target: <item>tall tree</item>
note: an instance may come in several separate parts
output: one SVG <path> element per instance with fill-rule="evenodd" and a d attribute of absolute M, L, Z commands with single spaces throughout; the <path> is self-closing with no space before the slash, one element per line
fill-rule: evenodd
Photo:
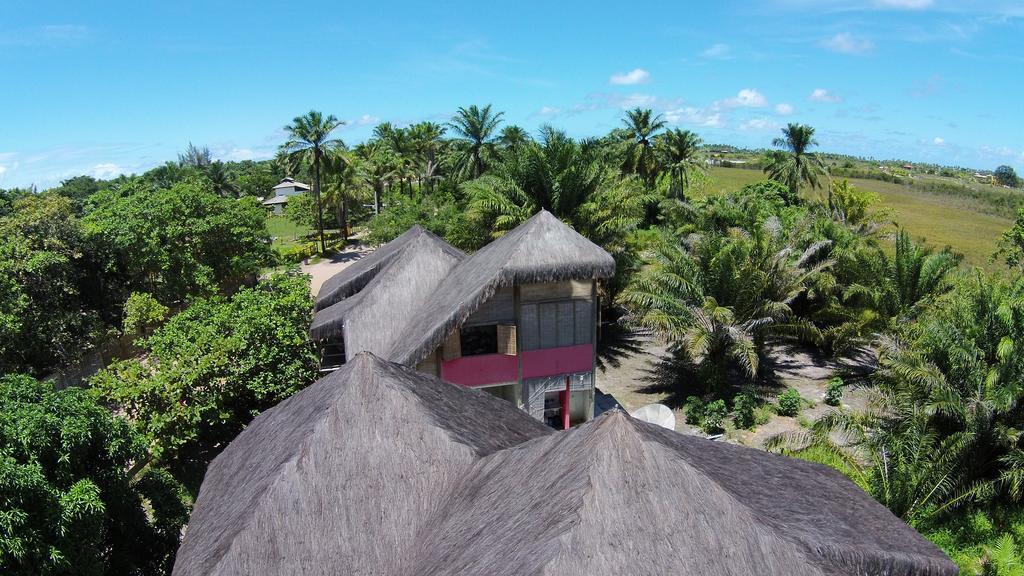
<path fill-rule="evenodd" d="M 495 155 L 495 133 L 502 120 L 503 112 L 492 112 L 492 108 L 490 103 L 482 108 L 475 105 L 459 108 L 456 114 L 447 125 L 458 138 L 461 145 L 461 153 L 455 159 L 457 173 L 464 179 L 478 178 L 485 172 L 488 163 Z"/>
<path fill-rule="evenodd" d="M 178 159 L 179 165 L 197 168 L 204 168 L 212 163 L 212 156 L 208 147 L 198 147 L 190 142 L 185 152 L 179 154 Z"/>
<path fill-rule="evenodd" d="M 289 138 L 280 149 L 293 158 L 305 160 L 313 168 L 314 178 L 313 190 L 318 212 L 318 231 L 320 240 L 321 252 L 326 251 L 323 228 L 322 205 L 320 193 L 321 187 L 321 166 L 325 155 L 333 148 L 344 148 L 344 143 L 339 139 L 331 139 L 329 134 L 346 123 L 331 115 L 324 116 L 321 112 L 313 110 L 304 115 L 295 117 L 291 124 L 284 126 Z"/>
<path fill-rule="evenodd" d="M 206 175 L 213 187 L 214 192 L 225 197 L 238 197 L 238 188 L 231 176 L 225 168 L 224 162 L 217 161 L 210 164 L 206 169 Z"/>
<path fill-rule="evenodd" d="M 358 161 L 357 174 L 372 189 L 374 198 L 374 214 L 380 214 L 382 207 L 382 198 L 385 190 L 396 174 L 395 166 L 397 162 L 395 156 L 388 147 L 378 140 L 373 140 L 355 147 L 355 157 Z"/>
<path fill-rule="evenodd" d="M 818 144 L 814 137 L 815 129 L 808 125 L 790 123 L 787 127 L 782 129 L 783 136 L 773 140 L 773 146 L 781 149 L 768 152 L 766 164 L 764 170 L 770 177 L 786 185 L 793 196 L 797 196 L 802 186 L 806 185 L 816 190 L 820 185 L 819 178 L 827 173 L 825 165 L 816 154 L 809 152 L 810 148 Z M 829 207 L 831 211 L 831 190 L 829 186 Z"/>
<path fill-rule="evenodd" d="M 634 108 L 628 111 L 622 121 L 624 127 L 629 133 L 630 141 L 623 166 L 623 172 L 637 175 L 642 179 L 649 189 L 653 188 L 655 180 L 660 170 L 658 159 L 654 152 L 653 138 L 658 131 L 665 127 L 666 123 L 660 115 L 654 115 L 653 111 L 649 109 Z"/>
<path fill-rule="evenodd" d="M 415 154 L 420 185 L 432 190 L 435 180 L 440 179 L 439 168 L 440 164 L 439 159 L 443 143 L 441 139 L 447 129 L 443 126 L 434 122 L 424 121 L 409 127 L 408 131 L 411 142 L 411 146 Z"/>
<path fill-rule="evenodd" d="M 676 129 L 665 132 L 660 143 L 661 161 L 669 177 L 669 197 L 685 200 L 686 196 L 686 191 L 689 187 L 691 175 L 696 172 L 703 172 L 704 167 L 700 151 L 702 140 L 696 133 L 686 130 Z"/>
<path fill-rule="evenodd" d="M 498 138 L 499 143 L 505 150 L 515 150 L 521 147 L 531 140 L 529 134 L 522 128 L 516 125 L 508 125 L 502 129 Z"/>

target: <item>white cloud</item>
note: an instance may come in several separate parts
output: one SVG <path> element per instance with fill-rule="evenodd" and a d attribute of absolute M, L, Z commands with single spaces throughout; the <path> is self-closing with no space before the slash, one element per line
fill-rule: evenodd
<path fill-rule="evenodd" d="M 722 43 L 716 43 L 702 52 L 701 56 L 705 58 L 716 59 L 727 59 L 732 58 L 732 51 L 729 45 Z"/>
<path fill-rule="evenodd" d="M 650 74 L 646 70 L 639 68 L 634 69 L 634 70 L 624 73 L 613 74 L 609 79 L 609 83 L 615 85 L 631 85 L 644 84 L 650 81 Z"/>
<path fill-rule="evenodd" d="M 940 146 L 944 145 L 946 143 L 944 139 L 940 137 L 935 137 L 933 141 L 934 144 Z"/>
<path fill-rule="evenodd" d="M 753 118 L 742 123 L 739 128 L 744 131 L 759 130 L 772 130 L 780 127 L 776 123 L 766 118 Z"/>
<path fill-rule="evenodd" d="M 109 179 L 123 174 L 124 170 L 116 164 L 112 163 L 102 163 L 93 166 L 90 172 L 92 176 L 98 179 Z"/>
<path fill-rule="evenodd" d="M 364 114 L 357 119 L 352 123 L 358 126 L 364 126 L 369 125 L 376 124 L 380 122 L 380 118 L 369 114 Z"/>
<path fill-rule="evenodd" d="M 782 116 L 789 115 L 793 114 L 795 110 L 793 106 L 789 104 L 785 103 L 780 103 L 775 105 L 774 109 L 777 114 Z"/>
<path fill-rule="evenodd" d="M 832 37 L 822 41 L 821 45 L 828 50 L 839 53 L 855 55 L 862 54 L 869 52 L 874 48 L 874 44 L 870 40 L 856 37 L 848 33 L 838 33 Z"/>
<path fill-rule="evenodd" d="M 542 106 L 540 110 L 538 111 L 538 115 L 544 116 L 557 114 L 562 111 L 560 108 L 551 106 Z"/>
<path fill-rule="evenodd" d="M 808 98 L 810 101 L 830 103 L 837 103 L 842 101 L 842 98 L 826 89 L 820 88 L 815 88 Z"/>
<path fill-rule="evenodd" d="M 7 167 L 5 166 L 0 165 L 0 178 L 2 178 L 4 174 L 7 170 Z"/>
<path fill-rule="evenodd" d="M 639 107 L 644 108 L 654 106 L 658 101 L 657 97 L 651 95 L 639 94 L 634 93 L 622 98 L 616 98 L 612 99 L 623 109 L 629 109 Z"/>
<path fill-rule="evenodd" d="M 768 104 L 766 97 L 755 89 L 748 89 L 746 88 L 739 91 L 736 97 L 726 99 L 715 102 L 715 107 L 720 108 L 755 107 L 762 107 Z"/>
<path fill-rule="evenodd" d="M 691 124 L 708 127 L 718 127 L 724 124 L 720 113 L 701 109 L 693 107 L 681 107 L 664 112 L 663 116 L 667 122 L 674 124 Z"/>
<path fill-rule="evenodd" d="M 875 0 L 874 5 L 885 8 L 891 8 L 917 10 L 927 8 L 933 5 L 934 1 L 932 0 Z"/>

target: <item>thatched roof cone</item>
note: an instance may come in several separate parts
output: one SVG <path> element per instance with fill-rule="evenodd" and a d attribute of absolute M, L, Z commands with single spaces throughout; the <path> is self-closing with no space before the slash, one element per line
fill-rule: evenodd
<path fill-rule="evenodd" d="M 432 352 L 454 328 L 462 323 L 499 289 L 516 284 L 606 278 L 615 275 L 615 262 L 611 255 L 545 210 L 541 210 L 527 221 L 459 263 L 436 289 L 417 316 L 386 355 L 387 359 L 413 366 Z"/>
<path fill-rule="evenodd" d="M 318 311 L 328 307 L 354 294 L 366 286 L 381 269 L 389 264 L 392 259 L 403 251 L 406 246 L 414 240 L 423 236 L 431 237 L 439 242 L 444 243 L 447 248 L 461 257 L 466 256 L 462 253 L 419 225 L 414 225 L 402 235 L 383 245 L 330 278 L 323 284 L 318 293 L 314 309 Z"/>
<path fill-rule="evenodd" d="M 527 575 L 558 574 L 857 575 L 863 574 L 953 576 L 958 570 L 941 552 L 842 476 L 828 468 L 751 449 L 677 434 L 614 411 L 567 432 L 555 433 L 503 401 L 361 353 L 341 369 L 258 417 L 210 466 L 175 565 L 175 575 L 222 574 L 412 574 Z"/>
<path fill-rule="evenodd" d="M 939 550 L 844 477 L 829 468 L 752 449 L 679 434 L 635 419 L 617 409 L 570 431 L 540 438 L 483 459 L 447 501 L 445 514 L 436 516 L 422 531 L 414 562 L 421 574 L 444 575 L 586 574 L 819 575 L 955 575 L 958 569 Z"/>
<path fill-rule="evenodd" d="M 362 353 L 339 370 L 257 417 L 212 463 L 205 478 L 175 564 L 174 575 L 245 574 L 400 574 L 405 568 L 403 551 L 411 544 L 423 519 L 435 514 L 442 499 L 480 457 L 552 432 L 546 427 L 505 402 L 483 392 L 460 388 Z"/>
<path fill-rule="evenodd" d="M 466 255 L 429 232 L 422 230 L 419 234 L 406 238 L 400 250 L 392 252 L 386 263 L 379 266 L 373 276 L 359 292 L 321 310 L 315 314 L 310 330 L 311 337 L 315 339 L 333 338 L 343 334 L 347 358 L 352 358 L 357 352 L 366 351 L 383 355 L 419 311 L 425 301 L 436 287 Z"/>

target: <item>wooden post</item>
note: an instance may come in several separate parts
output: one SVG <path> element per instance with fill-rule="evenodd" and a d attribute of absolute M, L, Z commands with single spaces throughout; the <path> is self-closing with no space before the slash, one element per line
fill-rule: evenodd
<path fill-rule="evenodd" d="M 571 379 L 571 375 L 566 375 L 566 387 L 562 397 L 563 425 L 563 430 L 568 430 L 570 427 L 570 401 Z"/>

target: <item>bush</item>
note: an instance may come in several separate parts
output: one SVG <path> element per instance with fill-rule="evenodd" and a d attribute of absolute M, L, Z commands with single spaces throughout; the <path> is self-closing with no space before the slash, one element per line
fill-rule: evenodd
<path fill-rule="evenodd" d="M 757 401 L 753 395 L 745 392 L 735 396 L 733 400 L 734 422 L 737 429 L 752 429 L 756 422 L 754 413 Z"/>
<path fill-rule="evenodd" d="M 698 396 L 691 396 L 687 398 L 684 408 L 686 423 L 692 426 L 701 426 L 704 420 L 705 406 L 703 401 Z"/>
<path fill-rule="evenodd" d="M 703 421 L 701 427 L 706 434 L 715 434 L 724 432 L 723 423 L 728 413 L 726 405 L 723 400 L 715 400 L 705 406 Z"/>
<path fill-rule="evenodd" d="M 166 319 L 169 309 L 160 303 L 150 293 L 133 292 L 126 301 L 124 308 L 123 334 L 145 334 Z"/>
<path fill-rule="evenodd" d="M 797 416 L 802 406 L 803 401 L 798 391 L 790 387 L 778 398 L 778 415 L 793 417 Z"/>
<path fill-rule="evenodd" d="M 825 403 L 830 406 L 839 406 L 841 402 L 843 394 L 842 389 L 844 383 L 842 379 L 834 376 L 827 384 L 824 399 Z"/>

